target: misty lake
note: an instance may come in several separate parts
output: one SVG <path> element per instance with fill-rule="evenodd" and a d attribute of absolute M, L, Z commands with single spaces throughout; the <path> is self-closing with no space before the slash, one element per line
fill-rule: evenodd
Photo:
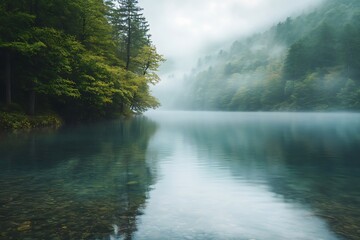
<path fill-rule="evenodd" d="M 44 131 L 28 134 L 9 134 L 0 138 L 0 239 L 202 239 L 277 240 L 282 239 L 303 240 L 360 239 L 360 114 L 344 113 L 231 113 L 209 112 L 170 112 L 154 111 L 130 120 L 106 122 L 74 127 L 65 127 L 57 131 Z"/>

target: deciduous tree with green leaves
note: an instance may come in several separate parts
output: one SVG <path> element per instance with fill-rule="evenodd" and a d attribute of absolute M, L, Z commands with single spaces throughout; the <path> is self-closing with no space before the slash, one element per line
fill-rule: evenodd
<path fill-rule="evenodd" d="M 66 119 L 87 119 L 97 117 L 105 117 L 133 112 L 142 112 L 149 108 L 157 107 L 159 103 L 151 94 L 149 85 L 155 84 L 160 80 L 156 72 L 159 65 L 164 59 L 156 52 L 156 48 L 151 43 L 149 32 L 149 26 L 136 0 L 102 1 L 104 0 L 74 0 L 70 1 L 50 0 L 5 0 L 0 2 L 0 67 L 0 77 L 4 95 L 3 103 L 9 105 L 13 102 L 18 103 L 22 108 L 26 108 L 32 116 L 35 112 L 52 111 L 59 113 Z"/>

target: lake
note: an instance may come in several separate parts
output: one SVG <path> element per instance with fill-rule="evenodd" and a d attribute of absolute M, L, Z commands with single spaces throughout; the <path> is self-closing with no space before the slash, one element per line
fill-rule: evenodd
<path fill-rule="evenodd" d="M 68 126 L 56 131 L 43 131 L 2 135 L 0 139 L 0 239 L 155 239 L 200 239 L 277 240 L 281 239 L 304 240 L 360 239 L 360 114 L 352 113 L 250 113 L 153 111 L 131 119 L 76 126 Z"/>

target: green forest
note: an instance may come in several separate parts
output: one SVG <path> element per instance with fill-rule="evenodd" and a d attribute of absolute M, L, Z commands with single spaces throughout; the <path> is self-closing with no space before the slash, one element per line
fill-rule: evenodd
<path fill-rule="evenodd" d="M 266 31 L 235 42 L 229 49 L 199 59 L 197 66 L 185 78 L 186 94 L 182 96 L 183 108 L 192 109 L 238 111 L 335 111 L 360 110 L 360 2 L 356 0 L 328 0 L 314 10 L 295 17 L 290 17 Z"/>
<path fill-rule="evenodd" d="M 85 121 L 140 113 L 150 108 L 155 108 L 159 106 L 159 102 L 151 95 L 149 86 L 156 83 L 160 80 L 156 73 L 158 67 L 164 60 L 162 56 L 158 54 L 149 34 L 149 25 L 144 16 L 137 0 L 119 0 L 115 1 L 89 0 L 2 0 L 0 4 L 0 72 L 1 99 L 0 106 L 0 122 L 1 128 L 10 128 L 33 127 L 29 125 L 56 123 L 58 118 L 68 121 Z"/>

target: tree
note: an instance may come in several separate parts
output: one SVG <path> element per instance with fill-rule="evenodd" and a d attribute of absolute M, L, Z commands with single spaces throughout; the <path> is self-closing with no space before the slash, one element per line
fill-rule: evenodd
<path fill-rule="evenodd" d="M 149 25 L 146 20 L 142 13 L 142 8 L 138 7 L 138 0 L 118 0 L 118 6 L 114 8 L 114 4 L 108 1 L 108 5 L 109 5 L 111 9 L 109 17 L 114 29 L 116 38 L 119 42 L 120 46 L 120 53 L 125 63 L 125 70 L 135 70 L 132 64 L 132 60 L 136 57 L 143 46 L 150 46 Z"/>
<path fill-rule="evenodd" d="M 296 31 L 294 31 L 293 21 L 294 20 L 289 17 L 284 22 L 278 23 L 275 29 L 275 39 L 276 41 L 287 45 L 287 46 L 293 43 L 296 38 Z"/>
<path fill-rule="evenodd" d="M 142 14 L 137 0 L 120 0 L 115 4 L 101 0 L 74 0 L 70 1 L 54 0 L 2 0 L 0 4 L 0 45 L 1 87 L 4 87 L 5 101 L 8 105 L 14 100 L 22 107 L 28 106 L 30 115 L 35 114 L 35 105 L 37 113 L 48 110 L 57 112 L 67 119 L 87 119 L 95 116 L 104 117 L 127 112 L 141 112 L 151 107 L 155 107 L 159 105 L 156 99 L 151 96 L 149 85 L 155 84 L 160 80 L 156 72 L 164 58 L 156 52 L 156 48 L 151 44 L 148 24 Z"/>
<path fill-rule="evenodd" d="M 345 109 L 358 110 L 360 109 L 360 88 L 358 84 L 354 81 L 350 79 L 346 82 L 346 84 L 340 91 L 337 95 L 337 97 L 341 103 L 342 107 Z"/>
<path fill-rule="evenodd" d="M 341 46 L 343 62 L 344 62 L 346 70 L 346 74 L 348 78 L 353 78 L 356 80 L 360 80 L 360 31 L 357 29 L 352 25 L 348 24 L 344 29 L 344 30 L 341 37 Z"/>
<path fill-rule="evenodd" d="M 146 77 L 148 83 L 154 84 L 159 83 L 160 79 L 156 73 L 161 63 L 165 61 L 164 57 L 161 55 L 157 53 L 156 48 L 154 45 L 144 45 L 140 50 L 138 55 L 135 57 L 133 61 L 135 66 L 136 66 L 136 70 L 137 74 L 142 75 Z"/>
<path fill-rule="evenodd" d="M 36 17 L 24 11 L 21 2 L 15 1 L 16 2 L 8 1 L 2 1 L 0 4 L 0 54 L 5 60 L 5 92 L 6 104 L 8 105 L 12 103 L 12 80 L 13 76 L 12 72 L 13 64 L 13 58 L 17 55 L 21 55 L 26 54 L 33 51 L 33 50 L 40 45 L 33 46 L 27 43 L 27 37 L 28 29 L 32 26 Z"/>
<path fill-rule="evenodd" d="M 307 60 L 307 51 L 306 47 L 303 42 L 304 41 L 299 41 L 297 42 L 291 46 L 287 56 L 285 60 L 284 73 L 284 78 L 287 80 L 296 80 L 302 78 L 300 77 L 304 77 L 308 69 Z"/>
<path fill-rule="evenodd" d="M 34 116 L 35 110 L 35 98 L 37 94 L 54 97 L 61 98 L 65 96 L 70 97 L 81 97 L 75 83 L 74 79 L 71 79 L 72 65 L 72 58 L 80 52 L 82 46 L 72 37 L 66 35 L 57 30 L 50 28 L 33 28 L 31 34 L 31 40 L 41 43 L 42 47 L 25 59 L 28 64 L 25 68 L 27 71 L 26 79 L 27 81 L 23 83 L 23 88 L 30 93 L 30 100 L 29 113 Z"/>
<path fill-rule="evenodd" d="M 311 69 L 321 68 L 328 67 L 333 67 L 336 62 L 335 37 L 333 33 L 333 29 L 327 24 L 323 24 L 317 29 L 316 29 L 309 40 L 313 44 L 309 44 L 310 46 L 309 56 L 310 66 Z"/>

